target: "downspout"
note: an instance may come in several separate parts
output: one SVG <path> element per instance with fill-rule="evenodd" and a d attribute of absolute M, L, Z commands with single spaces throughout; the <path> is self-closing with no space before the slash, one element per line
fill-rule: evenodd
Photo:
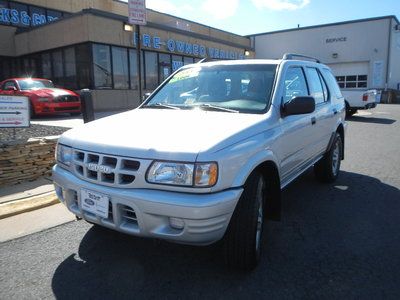
<path fill-rule="evenodd" d="M 392 18 L 390 18 L 389 24 L 389 28 L 388 45 L 387 59 L 386 68 L 386 76 L 385 91 L 387 91 L 389 82 L 389 70 L 391 55 L 390 57 L 391 49 L 391 38 L 392 22 Z"/>

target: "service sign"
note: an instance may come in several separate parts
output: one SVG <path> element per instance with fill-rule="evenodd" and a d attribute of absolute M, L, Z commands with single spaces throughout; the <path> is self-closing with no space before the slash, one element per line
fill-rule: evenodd
<path fill-rule="evenodd" d="M 133 25 L 146 25 L 146 9 L 145 0 L 129 0 L 128 5 L 128 11 L 129 23 Z"/>
<path fill-rule="evenodd" d="M 0 128 L 29 127 L 30 123 L 29 100 L 27 97 L 19 96 L 10 96 L 0 95 Z"/>

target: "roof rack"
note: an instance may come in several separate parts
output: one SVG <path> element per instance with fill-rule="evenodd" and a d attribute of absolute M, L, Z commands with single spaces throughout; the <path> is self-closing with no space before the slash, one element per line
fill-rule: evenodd
<path fill-rule="evenodd" d="M 320 63 L 320 60 L 316 58 L 299 54 L 291 53 L 285 53 L 282 59 L 285 60 L 293 60 L 294 58 L 295 57 L 302 58 L 306 60 L 309 60 L 314 61 L 318 63 Z"/>

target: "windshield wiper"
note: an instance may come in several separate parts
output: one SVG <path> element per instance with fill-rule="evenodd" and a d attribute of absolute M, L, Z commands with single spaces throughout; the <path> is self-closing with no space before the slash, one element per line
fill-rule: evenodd
<path fill-rule="evenodd" d="M 204 104 L 197 105 L 195 106 L 205 110 L 212 110 L 228 112 L 235 113 L 239 113 L 239 111 L 237 110 L 227 108 L 210 104 L 208 103 L 202 103 Z"/>
<path fill-rule="evenodd" d="M 144 108 L 165 108 L 178 110 L 180 109 L 179 107 L 167 104 L 159 103 L 154 103 L 156 104 L 146 105 L 145 104 Z"/>

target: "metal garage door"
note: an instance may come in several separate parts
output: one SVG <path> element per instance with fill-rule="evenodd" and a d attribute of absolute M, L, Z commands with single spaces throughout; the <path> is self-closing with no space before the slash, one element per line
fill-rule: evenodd
<path fill-rule="evenodd" d="M 337 80 L 340 87 L 345 89 L 360 88 L 364 88 L 364 89 L 368 87 L 368 74 L 369 62 L 353 62 L 351 63 L 347 63 L 329 64 L 329 66 L 332 70 Z"/>

